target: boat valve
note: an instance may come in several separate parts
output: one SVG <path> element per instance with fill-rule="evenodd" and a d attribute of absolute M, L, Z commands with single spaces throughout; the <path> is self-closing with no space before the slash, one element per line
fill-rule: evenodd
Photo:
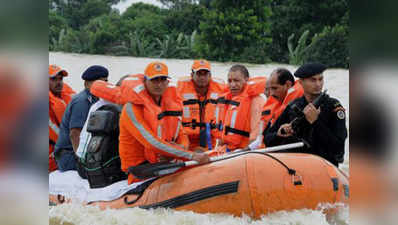
<path fill-rule="evenodd" d="M 293 174 L 292 177 L 292 182 L 295 186 L 300 185 L 302 185 L 302 176 L 295 174 Z"/>

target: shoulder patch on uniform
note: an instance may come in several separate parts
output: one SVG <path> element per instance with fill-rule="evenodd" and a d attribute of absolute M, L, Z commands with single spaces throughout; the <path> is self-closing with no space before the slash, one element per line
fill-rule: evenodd
<path fill-rule="evenodd" d="M 337 117 L 340 119 L 345 119 L 345 111 L 343 110 L 339 110 L 341 111 L 337 111 Z"/>

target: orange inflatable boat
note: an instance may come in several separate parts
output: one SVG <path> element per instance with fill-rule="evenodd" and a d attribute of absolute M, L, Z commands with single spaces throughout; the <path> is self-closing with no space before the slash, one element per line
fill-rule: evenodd
<path fill-rule="evenodd" d="M 83 204 L 98 205 L 101 209 L 110 208 L 121 208 L 138 207 L 146 209 L 161 207 L 172 208 L 178 210 L 188 210 L 200 213 L 226 213 L 238 216 L 245 214 L 253 218 L 259 218 L 265 214 L 281 210 L 304 209 L 302 208 L 316 209 L 319 203 L 347 203 L 349 196 L 349 183 L 346 175 L 336 167 L 320 157 L 314 155 L 298 153 L 264 153 L 248 152 L 238 156 L 198 166 L 176 173 L 164 176 L 155 180 L 141 195 L 127 194 L 116 200 L 107 202 L 92 202 Z M 67 197 L 50 195 L 50 204 L 58 204 L 69 201 Z"/>

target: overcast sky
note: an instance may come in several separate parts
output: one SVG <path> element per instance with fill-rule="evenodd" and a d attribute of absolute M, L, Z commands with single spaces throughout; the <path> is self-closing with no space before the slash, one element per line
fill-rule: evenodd
<path fill-rule="evenodd" d="M 161 7 L 162 5 L 159 1 L 155 0 L 128 0 L 124 1 L 120 1 L 120 3 L 116 5 L 113 6 L 113 8 L 115 8 L 119 9 L 120 13 L 123 13 L 131 4 L 139 2 L 143 2 L 149 4 L 157 5 L 157 6 Z"/>

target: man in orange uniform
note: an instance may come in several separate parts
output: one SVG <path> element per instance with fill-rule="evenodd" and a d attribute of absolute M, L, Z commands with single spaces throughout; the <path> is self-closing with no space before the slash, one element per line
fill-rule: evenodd
<path fill-rule="evenodd" d="M 130 83 L 128 88 L 122 88 L 123 96 L 129 98 L 128 103 L 124 105 L 120 118 L 119 152 L 121 160 L 122 170 L 127 172 L 129 167 L 136 166 L 140 164 L 147 163 L 151 164 L 163 161 L 170 161 L 174 159 L 189 160 L 194 160 L 200 163 L 204 163 L 209 161 L 208 154 L 192 152 L 188 150 L 189 141 L 181 126 L 182 101 L 178 95 L 175 87 L 168 86 L 169 82 L 168 69 L 166 65 L 160 62 L 153 62 L 146 67 L 143 79 L 136 79 L 136 83 Z M 128 179 L 129 185 L 140 180 L 129 173 Z"/>
<path fill-rule="evenodd" d="M 274 123 L 290 102 L 302 96 L 303 94 L 303 89 L 301 85 L 298 81 L 295 81 L 293 76 L 290 71 L 284 68 L 279 68 L 274 70 L 271 74 L 269 81 L 269 85 L 270 97 L 268 97 L 267 101 L 263 108 L 261 121 L 263 122 L 263 127 L 266 129 L 272 124 Z"/>
<path fill-rule="evenodd" d="M 68 85 L 63 82 L 63 77 L 68 75 L 67 71 L 62 69 L 56 65 L 49 65 L 49 172 L 53 171 L 57 169 L 57 166 L 53 154 L 55 144 L 58 138 L 60 123 L 65 110 L 67 105 L 70 101 L 72 96 L 75 92 Z"/>
<path fill-rule="evenodd" d="M 240 148 L 248 150 L 257 148 L 261 144 L 261 140 L 257 140 L 260 132 L 260 125 L 261 113 L 265 100 L 263 93 L 265 89 L 266 81 L 266 77 L 259 77 L 249 78 L 249 73 L 245 66 L 241 65 L 233 65 L 229 71 L 228 76 L 228 91 L 219 102 L 218 106 L 222 107 L 223 120 L 222 118 L 223 124 L 222 143 L 227 145 L 227 150 L 234 150 Z"/>
<path fill-rule="evenodd" d="M 183 104 L 182 125 L 190 140 L 190 148 L 193 149 L 198 146 L 206 148 L 210 150 L 215 147 L 217 138 L 219 138 L 219 133 L 217 128 L 219 124 L 219 113 L 216 109 L 217 100 L 222 94 L 225 91 L 226 87 L 223 80 L 217 78 L 213 78 L 211 72 L 211 66 L 209 62 L 205 60 L 194 60 L 192 67 L 191 76 L 183 78 L 178 81 L 177 88 L 179 94 L 183 99 Z"/>

